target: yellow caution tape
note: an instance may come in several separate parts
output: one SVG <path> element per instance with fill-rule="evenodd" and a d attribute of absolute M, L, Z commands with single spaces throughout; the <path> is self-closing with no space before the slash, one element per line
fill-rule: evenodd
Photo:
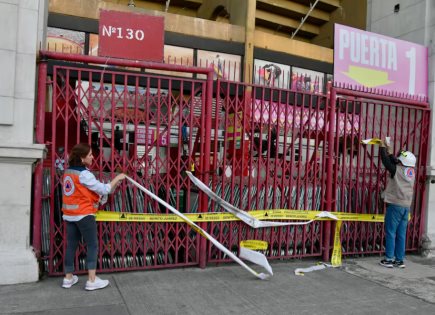
<path fill-rule="evenodd" d="M 240 247 L 242 247 L 254 250 L 267 250 L 268 246 L 268 242 L 259 240 L 244 240 L 240 242 Z"/>
<path fill-rule="evenodd" d="M 361 214 L 357 216 L 362 216 L 360 220 L 346 220 L 347 216 L 342 216 L 340 219 L 341 221 L 336 221 L 336 225 L 334 235 L 334 243 L 331 260 L 332 267 L 337 267 L 342 265 L 342 253 L 341 236 L 341 232 L 342 221 L 355 221 L 374 222 L 384 222 L 384 215 L 371 215 Z M 411 220 L 411 215 L 409 214 L 408 220 Z M 338 213 L 335 214 L 339 217 Z"/>
<path fill-rule="evenodd" d="M 369 144 L 378 145 L 382 144 L 382 140 L 378 138 L 371 138 L 369 139 L 361 140 L 361 143 L 364 144 Z"/>
<path fill-rule="evenodd" d="M 96 213 L 96 221 L 119 222 L 146 222 L 173 223 L 184 222 L 182 218 L 174 214 L 131 213 L 104 211 L 101 210 Z M 342 250 L 340 233 L 343 220 L 344 221 L 377 222 L 384 222 L 384 215 L 380 214 L 363 214 L 336 212 L 329 212 L 339 219 L 336 223 L 334 238 L 334 243 L 331 261 L 332 266 L 336 267 L 342 265 Z M 327 217 L 323 218 L 316 217 L 320 211 L 308 210 L 269 209 L 271 210 L 256 210 L 248 211 L 252 216 L 260 220 L 319 220 L 323 221 L 332 219 Z M 207 212 L 205 213 L 184 213 L 185 216 L 194 222 L 218 222 L 239 221 L 241 220 L 231 213 L 225 212 Z M 267 242 L 258 240 L 245 240 L 240 243 L 240 247 L 256 250 L 265 250 L 269 247 Z M 191 225 L 192 229 L 204 236 L 202 232 Z"/>
<path fill-rule="evenodd" d="M 341 266 L 342 262 L 342 254 L 341 237 L 340 237 L 342 221 L 337 221 L 336 224 L 334 236 L 334 243 L 332 255 L 331 259 L 331 263 L 333 267 Z"/>
<path fill-rule="evenodd" d="M 105 211 L 101 210 L 96 213 L 96 221 L 121 222 L 184 222 L 181 218 L 174 214 L 133 213 Z M 312 220 L 314 219 L 323 221 L 332 219 L 326 217 L 322 218 L 317 217 L 319 211 L 309 210 L 270 209 L 272 210 L 256 210 L 248 211 L 252 216 L 260 220 Z M 240 221 L 240 219 L 230 213 L 224 212 L 206 212 L 202 213 L 184 213 L 184 215 L 194 222 L 215 222 L 236 221 Z M 341 221 L 383 222 L 384 222 L 384 215 L 380 214 L 363 214 L 336 212 L 329 212 L 334 215 Z"/>
<path fill-rule="evenodd" d="M 158 222 L 162 223 L 166 222 L 169 223 L 184 222 L 184 220 L 178 216 L 174 214 L 162 214 L 140 213 L 113 212 L 109 211 L 103 211 L 101 210 L 96 213 L 96 221 L 121 222 Z M 239 219 L 230 213 L 184 213 L 185 216 L 194 222 L 209 222 L 232 221 L 238 221 Z"/>

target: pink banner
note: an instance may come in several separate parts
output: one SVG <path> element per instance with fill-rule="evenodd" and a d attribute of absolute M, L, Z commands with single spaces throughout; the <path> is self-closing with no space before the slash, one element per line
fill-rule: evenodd
<path fill-rule="evenodd" d="M 312 109 L 292 106 L 284 104 L 272 103 L 272 109 L 269 108 L 269 101 L 264 101 L 262 105 L 261 101 L 255 101 L 253 113 L 254 113 L 254 122 L 261 122 L 265 124 L 279 124 L 281 128 L 287 127 L 288 129 L 303 130 L 315 130 L 320 131 L 325 129 L 325 112 L 321 110 L 317 111 Z M 338 135 L 342 136 L 346 134 L 347 135 L 352 133 L 357 134 L 359 131 L 359 116 L 350 114 L 338 113 Z M 337 125 L 335 121 L 334 126 L 334 132 Z"/>
<path fill-rule="evenodd" d="M 360 30 L 339 24 L 335 24 L 334 43 L 334 81 L 355 86 L 360 86 L 423 97 L 427 97 L 428 93 L 428 52 L 427 47 L 409 42 L 373 33 Z"/>

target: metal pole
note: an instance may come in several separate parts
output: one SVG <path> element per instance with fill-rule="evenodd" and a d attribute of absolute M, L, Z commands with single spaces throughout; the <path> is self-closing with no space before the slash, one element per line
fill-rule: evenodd
<path fill-rule="evenodd" d="M 291 39 L 295 38 L 294 37 L 303 25 L 305 21 L 311 13 L 312 12 L 314 8 L 317 4 L 319 0 L 315 0 L 317 1 L 312 6 L 310 2 L 310 8 L 309 10 L 303 19 L 302 19 L 300 24 L 296 30 L 292 34 Z"/>
<path fill-rule="evenodd" d="M 328 137 L 327 144 L 328 145 L 327 154 L 328 154 L 326 162 L 326 174 L 327 178 L 326 180 L 325 205 L 323 210 L 328 211 L 332 211 L 333 201 L 332 203 L 333 190 L 335 187 L 336 183 L 333 183 L 333 176 L 335 176 L 333 168 L 334 168 L 333 161 L 334 163 L 334 143 L 335 123 L 336 117 L 335 113 L 336 107 L 336 93 L 335 88 L 331 88 L 329 109 Z M 324 224 L 323 239 L 323 261 L 329 261 L 330 257 L 330 249 L 331 227 L 331 222 L 327 220 Z"/>
<path fill-rule="evenodd" d="M 85 63 L 94 63 L 104 65 L 130 67 L 137 68 L 141 68 L 161 70 L 175 71 L 182 72 L 189 72 L 203 74 L 208 74 L 214 70 L 207 68 L 202 68 L 190 66 L 178 65 L 161 63 L 130 60 L 120 59 L 108 57 L 102 57 L 85 55 L 75 54 L 70 54 L 60 53 L 48 51 L 40 51 L 41 57 L 45 57 L 46 59 L 50 59 L 67 61 Z"/>
<path fill-rule="evenodd" d="M 202 165 L 201 170 L 204 175 L 203 180 L 207 185 L 210 181 L 209 178 L 210 170 L 211 138 L 212 116 L 213 83 L 213 72 L 209 72 L 207 76 L 205 107 L 206 105 L 205 111 L 206 115 L 205 120 L 205 131 L 203 128 L 204 135 L 201 141 L 204 141 L 204 154 L 202 159 Z M 206 238 L 201 237 L 199 247 L 199 258 L 200 256 L 199 264 L 200 268 L 205 268 L 207 261 L 207 247 Z M 201 193 L 201 212 L 208 212 L 208 200 L 207 196 L 203 193 Z M 207 223 L 202 223 L 200 228 L 205 228 Z"/>
<path fill-rule="evenodd" d="M 40 258 L 41 254 L 41 231 L 42 209 L 42 199 L 43 177 L 43 162 L 38 160 L 35 169 L 33 184 L 34 189 L 33 212 L 33 227 L 32 244 L 37 258 Z M 35 125 L 36 129 L 35 133 L 36 143 L 40 144 L 44 144 L 45 110 L 46 98 L 47 76 L 47 63 L 44 58 L 39 62 L 38 75 L 38 93 L 37 104 L 36 121 Z"/>

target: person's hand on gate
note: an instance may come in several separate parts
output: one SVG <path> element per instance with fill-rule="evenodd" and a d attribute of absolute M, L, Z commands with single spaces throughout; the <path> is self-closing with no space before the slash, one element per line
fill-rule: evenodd
<path fill-rule="evenodd" d="M 126 178 L 126 174 L 122 173 L 120 174 L 119 174 L 110 182 L 111 188 L 112 193 L 113 191 L 119 183 L 122 180 Z"/>
<path fill-rule="evenodd" d="M 381 140 L 380 146 L 382 147 L 386 147 L 388 152 L 390 148 L 390 137 L 386 136 L 388 137 L 385 137 L 385 138 Z"/>
<path fill-rule="evenodd" d="M 387 135 L 383 141 L 385 148 L 386 146 L 387 152 L 387 153 L 391 154 L 391 138 L 388 136 Z"/>

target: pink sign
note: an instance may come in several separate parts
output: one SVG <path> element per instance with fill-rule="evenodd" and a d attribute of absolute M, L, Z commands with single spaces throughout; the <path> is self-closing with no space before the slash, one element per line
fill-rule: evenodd
<path fill-rule="evenodd" d="M 428 96 L 428 52 L 427 47 L 409 42 L 373 33 L 360 30 L 339 24 L 335 24 L 334 43 L 334 81 L 355 86 L 363 86 L 365 87 L 424 97 Z"/>
<path fill-rule="evenodd" d="M 104 56 L 129 59 L 162 62 L 164 58 L 163 52 L 164 50 L 164 18 L 162 17 L 135 13 L 104 10 L 100 10 L 99 29 L 99 55 Z"/>
<path fill-rule="evenodd" d="M 142 145 L 156 145 L 163 146 L 167 146 L 169 143 L 169 139 L 168 132 L 164 131 L 160 133 L 157 135 L 157 134 L 157 130 L 153 129 L 148 129 L 147 131 L 145 127 L 139 127 L 139 125 L 136 129 L 137 144 Z M 158 143 L 157 140 L 157 136 L 160 137 L 158 139 Z"/>

